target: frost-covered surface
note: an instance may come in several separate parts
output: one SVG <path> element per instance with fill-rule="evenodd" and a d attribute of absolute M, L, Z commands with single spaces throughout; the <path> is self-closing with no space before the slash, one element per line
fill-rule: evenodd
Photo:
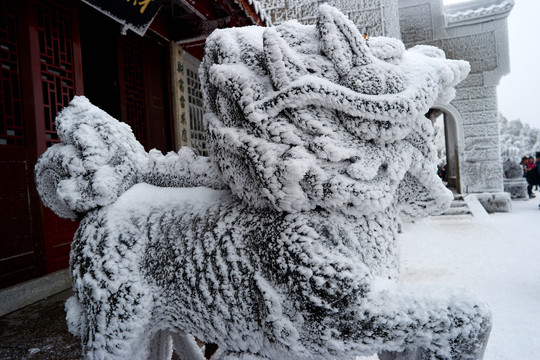
<path fill-rule="evenodd" d="M 487 1 L 485 5 L 479 2 L 472 5 L 452 4 L 445 6 L 445 14 L 448 24 L 454 24 L 486 17 L 493 17 L 506 14 L 514 7 L 514 0 L 509 0 L 505 1 L 500 1 L 499 3 L 489 4 Z"/>
<path fill-rule="evenodd" d="M 197 186 L 206 186 L 219 189 L 225 186 L 215 168 L 207 158 L 196 156 L 190 148 L 181 149 L 178 153 L 169 153 L 164 156 L 158 151 L 154 150 L 147 154 L 142 145 L 136 140 L 130 127 L 116 120 L 100 109 L 92 105 L 85 97 L 76 96 L 67 108 L 58 114 L 55 122 L 61 143 L 52 147 L 40 158 L 35 171 L 37 188 L 43 202 L 58 215 L 65 218 L 76 219 L 93 209 L 111 204 L 124 192 L 136 183 L 144 182 L 160 186 L 184 187 Z"/>
<path fill-rule="evenodd" d="M 271 26 L 272 22 L 265 10 L 264 7 L 260 1 L 256 0 L 248 0 L 249 5 L 250 4 L 262 23 L 266 26 Z M 244 6 L 242 6 L 246 15 L 251 17 L 251 15 L 243 3 Z"/>
<path fill-rule="evenodd" d="M 509 121 L 499 113 L 499 122 L 501 150 L 501 156 L 505 162 L 508 158 L 516 162 L 520 162 L 523 156 L 533 156 L 534 158 L 536 152 L 540 151 L 540 129 L 531 126 L 518 119 Z"/>
<path fill-rule="evenodd" d="M 328 7 L 321 15 L 318 27 L 288 22 L 274 29 L 255 28 L 217 31 L 207 41 L 207 51 L 201 74 L 208 111 L 206 118 L 209 129 L 208 146 L 212 148 L 215 160 L 234 193 L 245 200 L 287 211 L 307 210 L 320 206 L 343 210 L 350 206 L 356 214 L 387 208 L 396 198 L 405 210 L 421 217 L 448 201 L 449 194 L 438 180 L 432 176 L 436 153 L 432 142 L 433 130 L 431 122 L 423 116 L 435 100 L 450 101 L 454 94 L 454 86 L 467 74 L 468 64 L 461 61 L 446 61 L 441 50 L 427 46 L 418 46 L 406 52 L 402 43 L 393 39 L 371 38 L 368 46 L 352 23 L 337 15 L 337 10 Z M 238 116 L 240 110 L 246 120 L 240 128 Z M 430 199 L 418 206 L 417 199 Z M 260 177 L 261 169 L 269 176 Z"/>
<path fill-rule="evenodd" d="M 451 286 L 473 291 L 489 302 L 490 308 L 493 314 L 493 327 L 484 360 L 504 360 L 515 359 L 532 360 L 537 359 L 540 352 L 540 313 L 538 307 L 540 296 L 540 263 L 538 259 L 540 252 L 540 245 L 537 226 L 540 215 L 538 200 L 512 201 L 512 212 L 490 214 L 487 220 L 481 221 L 476 219 L 447 221 L 427 219 L 411 224 L 406 224 L 400 240 L 401 266 L 401 278 L 404 283 Z"/>
<path fill-rule="evenodd" d="M 360 0 L 356 1 L 344 0 L 324 0 L 325 3 L 338 9 L 346 15 L 351 21 L 357 25 L 362 32 L 366 31 L 372 36 L 384 36 L 398 38 L 400 37 L 400 30 L 398 6 L 398 0 Z M 259 0 L 272 19 L 274 24 L 280 24 L 285 21 L 294 19 L 304 24 L 316 24 L 318 17 L 318 7 L 322 1 L 316 0 L 297 0 L 293 1 L 283 0 Z"/>
<path fill-rule="evenodd" d="M 505 178 L 510 179 L 522 178 L 524 176 L 524 172 L 522 166 L 517 162 L 510 160 L 512 159 L 507 159 L 503 164 L 503 168 L 505 176 Z"/>
<path fill-rule="evenodd" d="M 398 40 L 372 37 L 367 44 L 353 24 L 334 8 L 321 5 L 318 26 L 305 26 L 292 21 L 270 29 L 255 27 L 215 31 L 208 41 L 200 77 L 205 101 L 210 159 L 195 156 L 189 149 L 164 156 L 156 152 L 145 153 L 127 128 L 89 104 L 85 98 L 77 98 L 59 117 L 57 124 L 63 144 L 50 148 L 36 167 L 36 183 L 45 203 L 62 216 L 83 218 L 73 243 L 71 261 L 75 295 L 67 304 L 69 329 L 81 337 L 87 359 L 141 358 L 170 353 L 169 331 L 178 350 L 190 358 L 199 357 L 190 334 L 224 348 L 223 359 L 332 359 L 375 354 L 394 359 L 393 352 L 418 350 L 427 359 L 480 359 L 492 324 L 487 304 L 461 291 L 398 285 L 397 230 L 398 214 L 419 217 L 443 211 L 452 198 L 437 177 L 433 125 L 424 115 L 435 101 L 450 102 L 456 84 L 466 76 L 469 66 L 464 61 L 446 60 L 441 50 L 423 45 L 407 51 Z"/>
<path fill-rule="evenodd" d="M 518 152 L 517 148 L 509 148 L 502 157 L 507 159 L 503 163 L 504 178 L 503 183 L 505 192 L 510 193 L 512 199 L 528 199 L 528 193 L 527 189 L 528 183 L 524 176 L 524 170 L 521 164 L 514 160 Z"/>
<path fill-rule="evenodd" d="M 503 179 L 504 191 L 511 194 L 512 199 L 528 199 L 527 181 L 524 177 L 524 173 L 523 168 L 520 164 L 523 156 L 535 156 L 535 152 L 540 151 L 540 130 L 518 120 L 509 121 L 499 113 L 499 122 L 501 146 L 501 157 L 503 161 L 503 169 L 505 178 Z"/>

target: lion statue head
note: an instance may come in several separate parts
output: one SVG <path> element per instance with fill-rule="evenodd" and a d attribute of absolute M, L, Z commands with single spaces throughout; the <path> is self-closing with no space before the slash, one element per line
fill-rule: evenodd
<path fill-rule="evenodd" d="M 419 46 L 406 50 L 399 40 L 381 37 L 365 39 L 352 22 L 336 9 L 322 4 L 317 25 L 302 25 L 294 20 L 271 28 L 251 27 L 216 31 L 207 39 L 206 52 L 200 71 L 208 130 L 208 145 L 212 159 L 217 165 L 225 181 L 236 195 L 256 207 L 272 207 L 278 211 L 295 212 L 319 208 L 360 215 L 382 210 L 394 204 L 410 216 L 423 216 L 446 209 L 452 196 L 436 175 L 436 151 L 433 143 L 434 129 L 430 120 L 424 116 L 435 101 L 448 102 L 454 97 L 454 88 L 469 72 L 469 63 L 459 60 L 447 60 L 441 50 L 430 46 Z"/>

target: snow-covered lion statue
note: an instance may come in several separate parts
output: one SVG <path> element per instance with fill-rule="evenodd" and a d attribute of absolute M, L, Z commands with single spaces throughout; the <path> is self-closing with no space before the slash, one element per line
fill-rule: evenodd
<path fill-rule="evenodd" d="M 467 62 L 445 59 L 443 51 L 425 45 L 406 50 L 400 41 L 388 38 L 364 39 L 352 22 L 337 10 L 323 4 L 316 27 L 290 22 L 272 28 L 252 27 L 217 30 L 207 39 L 205 57 L 200 69 L 210 158 L 198 156 L 188 148 L 164 155 L 154 150 L 147 153 L 133 136 L 131 129 L 92 105 L 85 97 L 77 97 L 58 115 L 56 125 L 62 143 L 49 148 L 36 165 L 36 184 L 44 203 L 62 217 L 82 220 L 72 245 L 71 262 L 74 295 L 66 304 L 69 331 L 81 337 L 86 359 L 119 359 L 170 358 L 173 346 L 183 359 L 204 358 L 195 340 L 219 345 L 219 359 L 350 359 L 360 355 L 379 354 L 379 359 L 481 359 L 491 327 L 490 313 L 485 303 L 462 291 L 408 286 L 398 283 L 397 230 L 400 216 L 420 217 L 444 211 L 452 197 L 437 177 L 432 124 L 424 115 L 435 101 L 450 102 L 456 86 L 470 71 Z"/>

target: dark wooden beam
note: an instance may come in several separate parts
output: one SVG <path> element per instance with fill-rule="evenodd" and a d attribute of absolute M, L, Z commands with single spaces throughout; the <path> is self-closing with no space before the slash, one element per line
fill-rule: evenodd
<path fill-rule="evenodd" d="M 210 3 L 211 0 L 181 0 L 179 1 L 191 10 L 198 16 L 203 20 L 211 20 L 215 19 L 213 9 Z"/>

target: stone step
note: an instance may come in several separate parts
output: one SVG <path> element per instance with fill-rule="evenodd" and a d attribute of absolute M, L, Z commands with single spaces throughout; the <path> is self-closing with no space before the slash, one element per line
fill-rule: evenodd
<path fill-rule="evenodd" d="M 473 217 L 473 213 L 467 204 L 462 195 L 455 194 L 455 197 L 450 206 L 450 208 L 440 215 L 436 216 L 436 218 L 446 219 L 450 219 L 465 218 Z"/>
<path fill-rule="evenodd" d="M 458 208 L 467 207 L 467 205 L 464 201 L 454 200 L 453 200 L 450 206 L 452 208 Z"/>
<path fill-rule="evenodd" d="M 464 215 L 471 215 L 472 217 L 472 213 L 469 208 L 465 205 L 466 206 L 452 207 L 450 208 L 441 215 L 443 216 Z"/>
<path fill-rule="evenodd" d="M 476 194 L 454 194 L 454 199 L 451 204 L 449 209 L 446 210 L 443 214 L 430 217 L 434 219 L 447 220 L 469 220 L 472 218 L 476 218 L 479 220 L 487 219 L 489 216 L 485 209 L 479 201 Z"/>

